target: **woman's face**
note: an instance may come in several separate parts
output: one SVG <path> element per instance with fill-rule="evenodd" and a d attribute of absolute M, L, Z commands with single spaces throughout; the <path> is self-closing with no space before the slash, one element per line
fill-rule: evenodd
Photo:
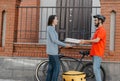
<path fill-rule="evenodd" d="M 56 19 L 54 19 L 52 24 L 55 25 L 57 25 L 58 21 L 57 17 L 54 18 Z"/>

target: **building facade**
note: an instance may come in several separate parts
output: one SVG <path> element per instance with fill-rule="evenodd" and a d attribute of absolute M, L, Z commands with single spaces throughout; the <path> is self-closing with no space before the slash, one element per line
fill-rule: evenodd
<path fill-rule="evenodd" d="M 104 24 L 105 28 L 107 31 L 107 43 L 105 51 L 105 55 L 103 59 L 103 64 L 107 73 L 107 80 L 110 81 L 119 81 L 120 79 L 120 68 L 119 70 L 120 64 L 120 32 L 120 27 L 119 29 L 120 23 L 120 0 L 88 0 L 90 1 L 84 0 L 1 0 L 0 3 L 0 56 L 13 57 L 34 57 L 45 58 L 47 57 L 46 50 L 45 42 L 46 42 L 46 25 L 48 17 L 52 14 L 56 14 L 58 16 L 59 22 L 56 30 L 59 34 L 60 40 L 62 41 L 67 37 L 77 38 L 82 39 L 90 39 L 95 30 L 95 29 L 92 16 L 96 14 L 101 14 L 105 16 L 106 17 L 106 21 Z M 64 54 L 78 58 L 81 56 L 79 54 L 78 56 L 79 50 L 90 50 L 90 46 L 77 46 L 71 49 L 63 49 L 62 51 Z M 88 57 L 86 57 L 86 59 L 91 59 Z"/>
<path fill-rule="evenodd" d="M 47 19 L 50 14 L 56 14 L 60 17 L 59 18 L 61 21 L 57 30 L 59 34 L 61 40 L 64 40 L 66 36 L 67 37 L 80 38 L 89 39 L 92 35 L 93 34 L 95 29 L 93 25 L 93 20 L 91 15 L 98 14 L 100 13 L 106 16 L 106 21 L 104 25 L 105 25 L 107 32 L 107 44 L 106 49 L 105 56 L 104 60 L 119 61 L 120 58 L 119 53 L 119 44 L 119 24 L 119 5 L 120 1 L 118 0 L 114 2 L 113 0 L 107 1 L 109 0 L 94 0 L 90 2 L 82 2 L 82 0 L 78 0 L 80 6 L 76 6 L 78 2 L 68 2 L 65 4 L 64 0 L 60 2 L 56 0 L 54 1 L 48 2 L 45 0 L 28 0 L 14 0 L 10 2 L 8 0 L 8 2 L 4 0 L 0 2 L 0 16 L 1 21 L 0 19 L 1 30 L 0 31 L 1 33 L 0 38 L 1 36 L 0 43 L 0 55 L 3 56 L 27 56 L 38 57 L 42 57 L 46 56 L 45 49 L 46 25 Z M 89 47 L 77 47 L 80 49 L 74 49 L 77 51 L 85 48 L 89 50 Z M 76 16 L 78 12 L 79 14 L 84 16 L 81 17 L 81 16 L 77 18 Z M 89 9 L 85 7 L 89 6 L 94 7 Z M 79 24 L 77 23 L 79 22 L 75 23 L 76 21 L 83 22 Z M 71 52 L 70 53 L 73 54 L 77 52 L 73 51 Z M 83 8 L 80 10 L 76 9 L 78 8 Z M 66 51 L 67 55 L 70 52 Z M 65 12 L 65 7 L 67 7 L 66 11 Z M 73 7 L 77 7 L 74 10 Z M 80 32 L 76 31 L 80 29 Z M 71 29 L 75 31 L 70 31 Z M 84 30 L 86 29 L 91 29 L 89 30 Z M 86 14 L 86 13 L 90 13 L 91 14 Z M 85 33 L 85 32 L 89 32 L 90 33 Z M 68 5 L 68 7 L 66 6 L 64 5 Z M 62 7 L 62 9 L 59 8 Z M 66 13 L 66 15 L 63 14 Z M 85 34 L 85 36 L 82 35 Z M 82 11 L 83 13 L 80 12 Z M 88 36 L 87 38 L 85 37 Z"/>

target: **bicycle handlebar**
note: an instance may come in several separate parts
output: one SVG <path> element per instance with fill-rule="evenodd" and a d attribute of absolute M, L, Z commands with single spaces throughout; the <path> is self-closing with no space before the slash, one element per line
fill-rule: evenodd
<path fill-rule="evenodd" d="M 90 53 L 90 51 L 81 51 L 79 52 L 81 55 L 85 55 L 88 56 Z"/>

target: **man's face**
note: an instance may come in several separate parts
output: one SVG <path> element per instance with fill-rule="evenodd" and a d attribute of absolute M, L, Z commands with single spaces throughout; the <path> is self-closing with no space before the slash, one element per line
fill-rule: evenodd
<path fill-rule="evenodd" d="M 94 21 L 95 26 L 98 27 L 99 23 L 99 22 L 98 18 L 95 18 Z"/>

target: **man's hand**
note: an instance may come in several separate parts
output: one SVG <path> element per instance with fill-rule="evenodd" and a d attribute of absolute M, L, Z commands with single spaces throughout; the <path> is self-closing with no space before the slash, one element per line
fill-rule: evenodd
<path fill-rule="evenodd" d="M 80 44 L 91 44 L 92 42 L 92 40 L 82 40 L 81 39 Z"/>

